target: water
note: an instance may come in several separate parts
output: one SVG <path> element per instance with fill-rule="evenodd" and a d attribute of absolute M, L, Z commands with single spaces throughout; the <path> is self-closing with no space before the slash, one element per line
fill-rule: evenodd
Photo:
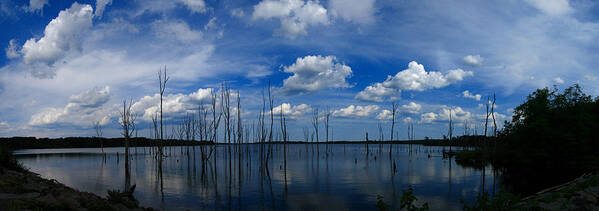
<path fill-rule="evenodd" d="M 377 195 L 383 196 L 385 202 L 397 209 L 402 192 L 411 185 L 418 200 L 417 205 L 427 201 L 431 210 L 462 210 L 461 198 L 470 204 L 483 189 L 492 192 L 497 186 L 493 172 L 488 167 L 484 172 L 479 169 L 465 168 L 458 165 L 452 160 L 442 158 L 443 147 L 428 147 L 414 145 L 411 153 L 408 145 L 395 145 L 392 156 L 398 170 L 393 174 L 393 161 L 389 160 L 387 144 L 380 152 L 378 145 L 370 144 L 367 158 L 364 144 L 329 145 L 329 155 L 325 154 L 325 145 L 318 146 L 320 153 L 315 145 L 289 144 L 287 154 L 287 171 L 284 170 L 283 145 L 274 145 L 268 172 L 260 169 L 259 145 L 241 145 L 241 159 L 233 146 L 229 157 L 228 146 L 217 146 L 216 169 L 212 159 L 202 168 L 200 147 L 190 148 L 190 156 L 186 156 L 186 147 L 166 147 L 165 151 L 167 155 L 162 164 L 162 181 L 157 163 L 149 148 L 130 148 L 130 184 L 136 184 L 135 197 L 145 206 L 168 210 L 180 210 L 184 209 L 201 210 L 225 209 L 240 210 L 376 210 Z M 106 157 L 97 149 L 81 149 L 41 149 L 16 151 L 18 160 L 31 170 L 48 179 L 55 179 L 64 184 L 77 189 L 105 196 L 108 189 L 124 189 L 126 179 L 125 172 L 124 148 L 105 148 Z"/>

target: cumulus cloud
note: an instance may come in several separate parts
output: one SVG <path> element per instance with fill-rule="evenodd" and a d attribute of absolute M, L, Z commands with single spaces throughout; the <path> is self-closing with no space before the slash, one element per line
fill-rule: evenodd
<path fill-rule="evenodd" d="M 462 80 L 466 77 L 472 76 L 473 72 L 460 69 L 449 70 L 447 74 L 443 75 L 442 73 L 432 71 L 427 73 L 424 66 L 413 61 L 408 64 L 408 68 L 399 72 L 394 76 L 388 76 L 384 82 L 375 84 L 368 87 L 356 95 L 356 99 L 375 101 L 382 102 L 385 96 L 393 96 L 394 93 L 399 93 L 400 90 L 422 91 L 430 89 L 444 87 Z"/>
<path fill-rule="evenodd" d="M 414 102 L 410 102 L 410 103 L 400 106 L 398 110 L 398 113 L 396 113 L 396 118 L 400 113 L 411 114 L 417 114 L 421 112 L 422 107 L 423 106 Z M 377 114 L 376 118 L 380 120 L 389 120 L 393 118 L 392 111 L 387 109 L 382 110 Z"/>
<path fill-rule="evenodd" d="M 551 15 L 561 15 L 569 13 L 573 10 L 570 6 L 568 0 L 525 0 L 525 2 L 546 14 Z"/>
<path fill-rule="evenodd" d="M 305 2 L 302 0 L 263 0 L 254 6 L 254 10 L 251 17 L 255 20 L 260 19 L 279 19 L 281 23 L 281 27 L 279 30 L 284 36 L 290 39 L 294 39 L 299 35 L 307 35 L 306 27 L 313 25 L 326 25 L 330 22 L 326 9 L 316 1 L 309 1 Z"/>
<path fill-rule="evenodd" d="M 382 102 L 387 99 L 392 101 L 400 99 L 401 94 L 401 90 L 392 88 L 385 87 L 382 83 L 377 82 L 372 85 L 367 86 L 364 90 L 359 92 L 355 97 L 355 99 L 366 101 Z"/>
<path fill-rule="evenodd" d="M 30 12 L 35 12 L 39 11 L 41 12 L 43 11 L 43 7 L 48 4 L 48 0 L 30 0 L 29 2 L 29 6 L 25 9 Z"/>
<path fill-rule="evenodd" d="M 438 115 L 432 112 L 428 112 L 423 114 L 422 114 L 420 118 L 420 122 L 423 123 L 431 123 L 436 120 Z"/>
<path fill-rule="evenodd" d="M 557 84 L 563 84 L 564 82 L 564 80 L 559 77 L 555 78 L 554 78 L 553 82 Z"/>
<path fill-rule="evenodd" d="M 462 58 L 462 62 L 466 65 L 474 67 L 482 65 L 482 63 L 484 59 L 479 55 L 468 55 Z"/>
<path fill-rule="evenodd" d="M 82 92 L 82 93 L 71 96 L 67 104 L 64 108 L 55 108 L 51 107 L 45 108 L 32 116 L 28 124 L 31 126 L 41 126 L 59 123 L 60 124 L 85 125 L 90 125 L 92 120 L 99 120 L 102 125 L 109 123 L 110 117 L 116 110 L 114 109 L 116 105 L 106 105 L 110 98 L 110 88 L 107 86 L 102 89 L 96 88 Z"/>
<path fill-rule="evenodd" d="M 403 105 L 401 107 L 400 111 L 406 113 L 412 114 L 416 114 L 420 113 L 422 107 L 423 106 L 419 104 L 414 102 L 410 102 L 410 103 Z"/>
<path fill-rule="evenodd" d="M 449 121 L 450 117 L 450 111 L 451 113 L 451 117 L 452 121 L 456 123 L 461 124 L 468 122 L 480 122 L 485 120 L 487 114 L 477 114 L 467 111 L 460 107 L 441 106 L 437 112 L 429 112 L 425 113 L 420 116 L 420 123 L 436 123 L 445 122 Z M 496 118 L 496 122 L 500 125 L 501 123 L 508 118 L 506 115 L 496 112 L 494 112 Z"/>
<path fill-rule="evenodd" d="M 360 106 L 350 105 L 348 107 L 339 109 L 334 111 L 333 114 L 334 116 L 343 117 L 364 117 L 369 116 L 376 112 L 379 108 L 379 106 L 375 105 Z"/>
<path fill-rule="evenodd" d="M 340 17 L 344 20 L 361 24 L 367 24 L 373 22 L 374 20 L 375 7 L 374 6 L 375 0 L 330 0 L 328 3 L 332 15 Z"/>
<path fill-rule="evenodd" d="M 284 116 L 291 118 L 296 118 L 301 116 L 311 111 L 312 109 L 309 105 L 305 104 L 296 105 L 292 106 L 288 103 L 282 103 L 282 104 L 273 108 L 273 112 L 275 115 L 279 115 L 282 111 Z"/>
<path fill-rule="evenodd" d="M 297 58 L 296 62 L 290 66 L 284 67 L 284 72 L 293 74 L 293 75 L 284 80 L 283 83 L 282 91 L 288 95 L 312 92 L 328 88 L 344 88 L 351 87 L 351 85 L 347 83 L 346 79 L 352 76 L 352 70 L 349 66 L 337 62 L 337 58 L 334 56 L 328 56 L 324 57 L 319 55 L 317 56 L 306 56 L 302 58 Z"/>
<path fill-rule="evenodd" d="M 181 3 L 185 5 L 188 9 L 194 13 L 205 13 L 206 11 L 206 5 L 204 1 L 205 0 L 179 0 Z"/>
<path fill-rule="evenodd" d="M 393 118 L 392 116 L 392 112 L 389 110 L 385 109 L 383 110 L 377 114 L 376 118 L 380 120 L 389 120 Z"/>
<path fill-rule="evenodd" d="M 5 50 L 6 57 L 10 59 L 18 58 L 20 55 L 17 48 L 18 48 L 18 45 L 16 40 L 15 39 L 11 39 L 9 42 L 9 44 Z"/>
<path fill-rule="evenodd" d="M 44 36 L 39 39 L 33 38 L 26 41 L 21 50 L 25 63 L 29 64 L 34 63 L 42 63 L 50 65 L 61 59 L 71 50 L 80 48 L 81 43 L 80 38 L 81 34 L 89 29 L 92 25 L 92 6 L 85 4 L 79 4 L 75 2 L 70 8 L 60 11 L 59 15 L 50 22 L 46 27 L 44 31 Z"/>
<path fill-rule="evenodd" d="M 211 99 L 210 97 L 213 90 L 212 88 L 207 88 L 203 89 L 201 88 L 196 91 L 189 94 L 184 94 L 180 93 L 163 96 L 163 116 L 170 118 L 180 116 L 196 110 L 201 103 L 209 103 Z M 132 109 L 135 113 L 140 114 L 143 120 L 150 121 L 153 115 L 160 111 L 160 94 L 155 94 L 142 97 L 132 105 Z"/>
<path fill-rule="evenodd" d="M 107 5 L 108 5 L 112 4 L 112 0 L 96 0 L 96 9 L 94 13 L 94 16 L 98 17 L 102 17 L 104 11 Z"/>
<path fill-rule="evenodd" d="M 439 72 L 425 72 L 424 66 L 413 61 L 408 64 L 408 69 L 399 72 L 394 76 L 388 76 L 386 80 L 383 82 L 383 86 L 403 90 L 423 91 L 429 89 L 444 87 L 456 82 L 463 80 L 464 77 L 472 76 L 474 72 L 468 71 L 464 71 L 460 69 L 451 70 L 445 75 Z"/>
<path fill-rule="evenodd" d="M 202 36 L 202 32 L 198 30 L 194 30 L 190 28 L 188 24 L 184 21 L 179 20 L 169 21 L 161 19 L 156 21 L 152 23 L 153 30 L 159 38 L 166 39 L 174 39 L 178 41 L 185 42 L 191 42 L 195 41 L 200 40 Z"/>
<path fill-rule="evenodd" d="M 471 93 L 467 90 L 466 90 L 462 92 L 462 96 L 465 98 L 468 98 L 473 99 L 479 101 L 480 101 L 481 97 L 481 95 L 479 94 L 475 94 Z"/>

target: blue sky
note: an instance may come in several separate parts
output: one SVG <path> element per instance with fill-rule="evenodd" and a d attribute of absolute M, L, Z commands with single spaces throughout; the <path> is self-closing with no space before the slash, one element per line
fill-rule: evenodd
<path fill-rule="evenodd" d="M 312 108 L 331 109 L 334 140 L 362 140 L 366 131 L 378 139 L 378 122 L 383 124 L 385 137 L 389 137 L 389 111 L 392 100 L 400 104 L 397 129 L 400 140 L 407 138 L 407 122 L 414 124 L 416 138 L 427 136 L 437 138 L 447 133 L 449 110 L 454 114 L 456 134 L 463 134 L 465 127 L 481 131 L 485 113 L 483 105 L 487 96 L 497 94 L 496 115 L 500 123 L 511 118 L 512 108 L 522 103 L 528 94 L 537 88 L 556 85 L 563 88 L 578 82 L 588 94 L 598 95 L 599 31 L 597 2 L 583 0 L 421 1 L 341 0 L 319 1 L 288 0 L 238 1 L 182 0 L 113 1 L 107 0 L 69 2 L 41 0 L 22 1 L 2 0 L 0 4 L 0 44 L 3 53 L 0 59 L 0 136 L 25 136 L 54 137 L 95 135 L 90 122 L 101 121 L 105 129 L 105 136 L 118 137 L 117 108 L 123 99 L 132 99 L 140 127 L 139 136 L 149 136 L 150 116 L 156 111 L 157 71 L 166 66 L 171 78 L 167 86 L 166 115 L 170 125 L 175 125 L 185 113 L 193 112 L 221 82 L 227 81 L 233 89 L 241 91 L 243 123 L 249 125 L 256 120 L 261 104 L 261 90 L 271 81 L 275 95 L 275 105 L 288 116 L 291 139 L 303 139 L 302 129 L 310 126 Z"/>

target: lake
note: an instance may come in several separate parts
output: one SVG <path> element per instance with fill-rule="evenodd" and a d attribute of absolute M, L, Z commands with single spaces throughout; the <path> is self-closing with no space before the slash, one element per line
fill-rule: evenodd
<path fill-rule="evenodd" d="M 165 147 L 166 156 L 162 162 L 162 174 L 158 174 L 160 168 L 149 147 L 130 148 L 130 184 L 136 184 L 134 195 L 141 205 L 166 210 L 211 210 L 215 209 L 250 210 L 376 210 L 377 196 L 384 196 L 383 200 L 395 209 L 399 207 L 402 192 L 412 186 L 419 205 L 426 201 L 432 210 L 462 210 L 461 199 L 471 204 L 483 189 L 492 192 L 498 189 L 500 177 L 495 175 L 489 166 L 485 170 L 461 167 L 452 159 L 443 159 L 443 147 L 415 146 L 395 144 L 391 161 L 388 157 L 389 145 L 370 144 L 368 154 L 364 144 L 330 144 L 327 156 L 325 145 L 287 144 L 286 171 L 283 145 L 274 145 L 268 168 L 260 168 L 259 144 L 231 146 L 231 156 L 227 145 L 217 145 L 215 167 L 213 158 L 202 167 L 200 147 L 189 147 L 189 155 L 186 147 Z M 18 160 L 32 171 L 48 179 L 54 179 L 68 186 L 105 197 L 109 189 L 124 189 L 126 180 L 124 148 L 104 148 L 104 153 L 98 148 L 79 148 L 75 149 L 39 149 L 14 151 Z"/>

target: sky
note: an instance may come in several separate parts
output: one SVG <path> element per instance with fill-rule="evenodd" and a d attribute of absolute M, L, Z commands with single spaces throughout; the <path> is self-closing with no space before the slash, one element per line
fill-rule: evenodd
<path fill-rule="evenodd" d="M 598 2 L 587 0 L 516 0 L 464 1 L 368 0 L 340 0 L 318 1 L 288 0 L 235 1 L 193 0 L 94 1 L 0 0 L 0 109 L 0 136 L 68 137 L 96 135 L 92 122 L 99 121 L 104 129 L 103 137 L 119 137 L 118 111 L 124 100 L 131 100 L 138 124 L 138 136 L 151 137 L 151 117 L 158 109 L 158 71 L 166 69 L 170 78 L 165 93 L 164 114 L 170 133 L 186 114 L 196 112 L 199 104 L 209 101 L 210 91 L 217 91 L 223 81 L 241 95 L 241 115 L 246 129 L 255 123 L 262 105 L 262 91 L 271 83 L 276 113 L 282 111 L 287 118 L 290 140 L 304 140 L 303 129 L 310 129 L 314 109 L 331 111 L 330 132 L 333 140 L 363 140 L 367 131 L 372 139 L 380 139 L 379 123 L 387 140 L 390 136 L 392 102 L 398 103 L 394 138 L 408 139 L 408 125 L 413 124 L 415 138 L 438 138 L 448 134 L 449 112 L 455 125 L 455 135 L 483 133 L 487 98 L 496 94 L 495 114 L 499 127 L 512 116 L 513 108 L 525 101 L 527 95 L 539 88 L 556 86 L 562 89 L 578 82 L 587 94 L 599 95 L 599 70 L 599 9 Z M 319 137 L 324 140 L 324 127 L 321 120 Z"/>

